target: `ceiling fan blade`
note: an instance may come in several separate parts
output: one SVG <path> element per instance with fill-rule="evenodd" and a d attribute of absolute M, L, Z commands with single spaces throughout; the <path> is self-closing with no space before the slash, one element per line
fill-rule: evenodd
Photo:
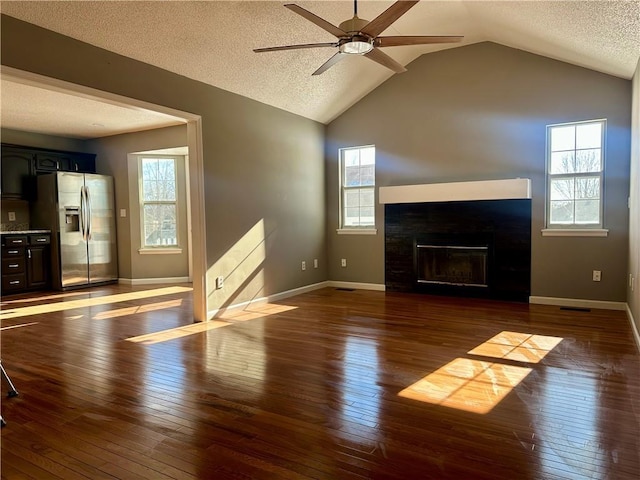
<path fill-rule="evenodd" d="M 327 21 L 307 10 L 294 4 L 286 4 L 285 7 L 300 15 L 330 33 L 339 38 L 341 37 L 348 36 L 347 32 L 345 32 Z"/>
<path fill-rule="evenodd" d="M 363 33 L 371 37 L 376 37 L 381 33 L 400 17 L 416 4 L 417 4 L 419 0 L 400 0 L 395 3 L 373 20 L 366 25 L 361 31 Z"/>
<path fill-rule="evenodd" d="M 401 73 L 407 70 L 399 63 L 377 48 L 374 48 L 369 52 L 364 55 L 366 57 L 392 70 L 396 73 Z"/>
<path fill-rule="evenodd" d="M 451 43 L 459 42 L 465 37 L 461 36 L 385 36 L 385 37 L 376 37 L 374 44 L 377 47 L 401 46 L 410 45 L 424 45 L 428 44 Z"/>
<path fill-rule="evenodd" d="M 338 42 L 334 43 L 328 42 L 330 43 L 321 43 L 305 44 L 282 46 L 270 47 L 254 49 L 253 51 L 257 53 L 265 52 L 286 50 L 301 49 L 311 48 L 334 47 L 338 47 Z"/>
<path fill-rule="evenodd" d="M 323 73 L 338 62 L 347 55 L 340 52 L 338 52 L 335 54 L 315 71 L 312 75 L 317 76 L 315 75 L 319 75 Z"/>

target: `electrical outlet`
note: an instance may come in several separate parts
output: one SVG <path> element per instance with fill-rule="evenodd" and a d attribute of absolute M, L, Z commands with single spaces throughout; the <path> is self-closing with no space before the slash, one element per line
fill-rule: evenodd
<path fill-rule="evenodd" d="M 302 261 L 301 266 L 301 268 L 304 272 L 306 269 L 306 261 Z"/>
<path fill-rule="evenodd" d="M 347 260 L 343 258 L 342 260 L 341 258 L 341 267 L 346 267 L 347 265 Z"/>
<path fill-rule="evenodd" d="M 592 278 L 594 282 L 600 282 L 601 280 L 601 271 L 597 270 L 593 270 Z"/>
<path fill-rule="evenodd" d="M 16 219 L 16 217 L 15 212 L 8 212 L 8 220 L 11 221 L 15 221 Z"/>
<path fill-rule="evenodd" d="M 216 279 L 216 289 L 222 289 L 224 284 L 224 277 L 222 276 L 218 276 Z"/>
<path fill-rule="evenodd" d="M 318 267 L 318 259 L 314 259 L 313 264 L 314 269 L 317 269 Z"/>

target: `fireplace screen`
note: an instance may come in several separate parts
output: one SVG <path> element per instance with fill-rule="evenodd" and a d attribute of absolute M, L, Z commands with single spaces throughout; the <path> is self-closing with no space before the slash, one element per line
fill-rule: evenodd
<path fill-rule="evenodd" d="M 418 283 L 481 287 L 488 287 L 487 278 L 487 268 L 488 246 L 455 246 L 425 245 L 419 244 L 416 246 Z"/>

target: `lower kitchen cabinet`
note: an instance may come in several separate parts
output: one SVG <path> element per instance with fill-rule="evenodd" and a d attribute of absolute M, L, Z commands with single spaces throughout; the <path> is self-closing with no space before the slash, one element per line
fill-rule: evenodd
<path fill-rule="evenodd" d="M 2 295 L 12 294 L 32 290 L 40 290 L 48 288 L 50 284 L 50 234 L 17 235 L 9 234 L 2 234 Z"/>

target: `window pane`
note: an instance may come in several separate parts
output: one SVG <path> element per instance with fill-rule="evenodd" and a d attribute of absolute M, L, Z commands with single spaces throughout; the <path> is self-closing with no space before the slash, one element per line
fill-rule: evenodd
<path fill-rule="evenodd" d="M 565 174 L 574 172 L 574 168 L 575 152 L 571 151 L 572 152 L 557 152 L 551 154 L 550 174 Z"/>
<path fill-rule="evenodd" d="M 365 188 L 367 189 L 360 189 L 360 206 L 365 207 L 373 207 L 374 205 L 374 190 L 369 188 Z"/>
<path fill-rule="evenodd" d="M 359 226 L 359 216 L 360 208 L 345 208 L 345 215 L 344 226 Z"/>
<path fill-rule="evenodd" d="M 375 148 L 373 147 L 366 147 L 368 148 L 364 148 L 360 149 L 360 161 L 361 165 L 374 165 L 375 163 Z"/>
<path fill-rule="evenodd" d="M 600 179 L 592 177 L 584 178 L 577 177 L 575 185 L 575 199 L 600 199 Z"/>
<path fill-rule="evenodd" d="M 551 151 L 571 150 L 575 149 L 575 126 L 554 127 L 551 128 Z"/>
<path fill-rule="evenodd" d="M 359 166 L 359 160 L 360 154 L 358 149 L 348 149 L 343 151 L 344 159 L 344 163 L 346 167 L 355 166 Z"/>
<path fill-rule="evenodd" d="M 601 169 L 601 149 L 590 149 L 588 150 L 582 150 L 576 151 L 576 172 L 599 172 Z"/>
<path fill-rule="evenodd" d="M 176 206 L 163 204 L 161 205 L 144 205 L 143 214 L 144 212 L 144 242 L 145 246 L 156 246 L 177 245 L 176 222 Z"/>
<path fill-rule="evenodd" d="M 576 149 L 601 148 L 602 130 L 602 125 L 599 121 L 598 123 L 593 123 L 578 125 L 576 132 Z"/>
<path fill-rule="evenodd" d="M 568 179 L 561 179 L 551 180 L 551 184 L 550 195 L 551 200 L 572 200 L 574 197 L 574 178 Z"/>
<path fill-rule="evenodd" d="M 360 179 L 360 168 L 356 166 L 354 167 L 345 167 L 345 186 L 358 186 L 361 184 Z"/>
<path fill-rule="evenodd" d="M 365 207 L 361 209 L 360 225 L 363 226 L 369 225 L 373 225 L 375 224 L 374 211 L 374 207 Z"/>
<path fill-rule="evenodd" d="M 550 208 L 550 224 L 569 224 L 573 223 L 573 202 L 569 201 L 551 201 Z"/>
<path fill-rule="evenodd" d="M 367 165 L 360 168 L 360 172 L 361 186 L 373 186 L 375 183 L 375 165 Z"/>
<path fill-rule="evenodd" d="M 599 224 L 599 211 L 600 205 L 599 200 L 577 200 L 575 203 L 575 223 L 580 224 Z"/>
<path fill-rule="evenodd" d="M 176 197 L 175 162 L 173 158 L 143 158 L 141 162 L 143 193 L 143 201 L 175 201 Z"/>
<path fill-rule="evenodd" d="M 345 199 L 345 206 L 348 208 L 356 208 L 360 206 L 360 200 L 359 189 L 354 189 L 350 190 L 346 190 L 344 195 Z"/>

